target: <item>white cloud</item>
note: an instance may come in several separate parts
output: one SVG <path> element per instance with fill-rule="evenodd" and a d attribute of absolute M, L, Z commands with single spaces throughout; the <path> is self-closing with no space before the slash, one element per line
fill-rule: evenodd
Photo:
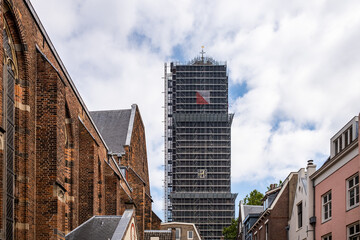
<path fill-rule="evenodd" d="M 132 103 L 138 103 L 145 124 L 151 183 L 156 192 L 162 189 L 162 174 L 163 98 L 163 63 L 175 58 L 171 54 L 175 46 L 181 46 L 183 56 L 189 59 L 197 55 L 204 44 L 206 53 L 218 60 L 228 62 L 230 78 L 233 84 L 246 82 L 249 92 L 231 103 L 231 111 L 235 113 L 232 135 L 232 173 L 234 182 L 241 182 L 245 179 L 253 178 L 260 182 L 269 177 L 279 179 L 305 165 L 307 160 L 313 158 L 320 164 L 326 159 L 321 158 L 329 153 L 329 138 L 359 111 L 360 69 L 360 20 L 358 16 L 360 5 L 359 1 L 287 1 L 283 0 L 267 1 L 234 0 L 224 1 L 121 1 L 109 0 L 101 2 L 93 0 L 81 1 L 56 0 L 52 1 L 33 0 L 33 4 L 86 103 L 91 110 L 129 108 Z M 158 194 L 155 200 L 159 201 L 162 196 Z"/>

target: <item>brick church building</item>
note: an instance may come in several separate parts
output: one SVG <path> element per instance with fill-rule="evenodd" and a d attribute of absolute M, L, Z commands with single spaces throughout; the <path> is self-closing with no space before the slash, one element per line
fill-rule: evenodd
<path fill-rule="evenodd" d="M 65 239 L 66 234 L 95 215 L 120 215 L 128 208 L 135 209 L 140 239 L 143 239 L 143 230 L 159 229 L 160 219 L 152 212 L 144 128 L 138 107 L 134 105 L 119 121 L 126 121 L 119 128 L 118 136 L 124 141 L 116 141 L 100 130 L 102 121 L 95 123 L 49 38 L 29 0 L 2 0 L 0 6 L 1 19 L 0 24 L 2 28 L 0 42 L 3 47 L 0 53 L 1 66 L 0 100 L 0 239 Z"/>

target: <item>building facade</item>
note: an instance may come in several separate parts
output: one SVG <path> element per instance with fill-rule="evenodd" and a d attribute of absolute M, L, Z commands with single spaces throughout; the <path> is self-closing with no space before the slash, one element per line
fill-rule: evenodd
<path fill-rule="evenodd" d="M 312 160 L 309 160 L 306 169 L 302 168 L 298 171 L 297 176 L 298 174 L 297 184 L 295 190 L 295 194 L 293 204 L 290 209 L 290 217 L 288 225 L 288 233 L 289 239 L 299 239 L 314 240 L 314 228 L 312 220 L 313 204 L 313 200 L 314 194 L 312 182 L 310 176 L 314 173 L 316 169 L 316 165 L 314 165 Z"/>
<path fill-rule="evenodd" d="M 130 189 L 129 196 L 123 196 L 113 193 L 122 192 L 122 188 L 126 188 L 128 186 L 117 186 L 115 176 L 107 175 L 106 181 L 109 181 L 107 195 L 112 200 L 111 204 L 106 205 L 107 215 L 118 215 L 122 213 L 128 203 L 134 204 L 136 208 L 136 216 L 140 238 L 144 239 L 144 230 L 159 229 L 160 225 L 160 220 L 152 210 L 152 199 L 150 190 L 148 164 L 145 133 L 145 129 L 138 106 L 134 103 L 130 109 L 102 111 L 91 111 L 90 113 L 99 131 L 103 137 L 109 148 L 109 153 L 116 162 L 122 175 L 126 180 Z"/>
<path fill-rule="evenodd" d="M 254 224 L 263 211 L 263 206 L 251 205 L 244 205 L 243 201 L 241 200 L 240 199 L 239 206 L 238 229 L 237 238 L 237 239 L 242 240 L 251 240 L 252 235 L 248 232 L 253 224 Z"/>
<path fill-rule="evenodd" d="M 337 133 L 330 139 L 330 158 L 311 176 L 315 190 L 315 207 L 312 214 L 316 223 L 315 228 L 316 239 L 327 240 L 337 239 L 356 240 L 360 239 L 360 218 L 359 195 L 359 177 L 360 167 L 359 144 L 359 117 L 356 116 L 349 122 Z"/>
<path fill-rule="evenodd" d="M 0 7 L 1 43 L 0 60 L 1 64 L 0 73 L 0 155 L 0 240 L 43 239 L 65 239 L 65 235 L 95 215 L 115 214 L 120 215 L 128 208 L 135 208 L 136 212 L 142 219 L 140 233 L 142 228 L 148 228 L 152 225 L 160 226 L 158 217 L 152 217 L 150 193 L 143 189 L 148 187 L 149 180 L 141 174 L 142 182 L 126 178 L 117 159 L 110 153 L 111 149 L 97 128 L 89 112 L 29 0 L 3 0 Z M 147 160 L 143 150 L 145 144 L 141 119 L 137 121 L 135 117 L 133 136 L 130 146 L 138 153 L 131 153 L 130 159 L 139 157 L 144 158 L 140 169 L 147 169 Z M 135 173 L 127 177 L 135 179 Z M 146 200 L 138 204 L 140 198 Z M 132 169 L 138 169 L 135 165 Z"/>
<path fill-rule="evenodd" d="M 234 216 L 236 194 L 231 194 L 231 126 L 233 115 L 228 113 L 228 80 L 226 64 L 217 62 L 212 59 L 201 56 L 186 64 L 171 63 L 169 67 L 165 64 L 165 201 L 165 221 L 187 222 L 194 223 L 199 227 L 203 239 L 220 239 L 223 228 L 231 224 L 231 220 Z"/>
<path fill-rule="evenodd" d="M 174 239 L 175 240 L 202 240 L 202 239 L 198 230 L 194 223 L 173 222 L 169 222 L 171 223 L 162 223 L 161 225 L 161 229 L 164 230 L 173 230 L 175 234 Z"/>
<path fill-rule="evenodd" d="M 270 190 L 266 192 L 263 201 L 263 205 L 264 209 L 263 211 L 255 223 L 251 226 L 249 231 L 252 235 L 250 239 L 255 240 L 288 240 L 288 222 L 291 216 L 292 208 L 294 201 L 296 187 L 297 185 L 298 177 L 297 173 L 290 173 L 289 175 L 280 186 Z"/>

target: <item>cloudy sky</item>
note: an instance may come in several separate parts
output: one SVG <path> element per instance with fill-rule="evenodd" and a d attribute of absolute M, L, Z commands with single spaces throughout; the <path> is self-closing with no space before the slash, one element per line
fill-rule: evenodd
<path fill-rule="evenodd" d="M 163 81 L 164 63 L 172 61 L 187 61 L 199 55 L 201 46 L 205 46 L 206 55 L 227 63 L 229 75 L 230 112 L 235 113 L 232 130 L 232 191 L 239 193 L 236 203 L 254 188 L 264 192 L 269 184 L 285 178 L 290 172 L 306 166 L 307 160 L 312 158 L 319 167 L 329 155 L 329 139 L 354 116 L 360 112 L 360 1 L 343 0 L 292 1 L 282 0 L 265 1 L 239 0 L 179 0 L 133 0 L 129 1 L 119 0 L 32 0 L 34 7 L 81 95 L 90 110 L 125 109 L 137 102 L 146 128 L 146 133 L 151 186 L 155 212 L 163 219 L 163 108 L 164 90 Z"/>

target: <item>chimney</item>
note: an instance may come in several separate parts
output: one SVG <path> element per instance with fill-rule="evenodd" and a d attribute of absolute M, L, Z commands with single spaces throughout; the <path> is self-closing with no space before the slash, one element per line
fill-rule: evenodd
<path fill-rule="evenodd" d="M 307 172 L 309 177 L 316 171 L 316 166 L 313 162 L 313 160 L 308 160 L 307 168 Z"/>
<path fill-rule="evenodd" d="M 313 182 L 310 178 L 310 177 L 316 170 L 316 166 L 313 162 L 313 160 L 308 160 L 308 164 L 306 168 L 307 172 L 307 185 L 308 191 L 307 200 L 308 204 L 307 205 L 308 217 L 310 218 L 314 217 L 314 199 L 314 187 Z M 311 232 L 315 232 L 314 225 L 309 224 L 308 227 L 308 231 Z"/>

